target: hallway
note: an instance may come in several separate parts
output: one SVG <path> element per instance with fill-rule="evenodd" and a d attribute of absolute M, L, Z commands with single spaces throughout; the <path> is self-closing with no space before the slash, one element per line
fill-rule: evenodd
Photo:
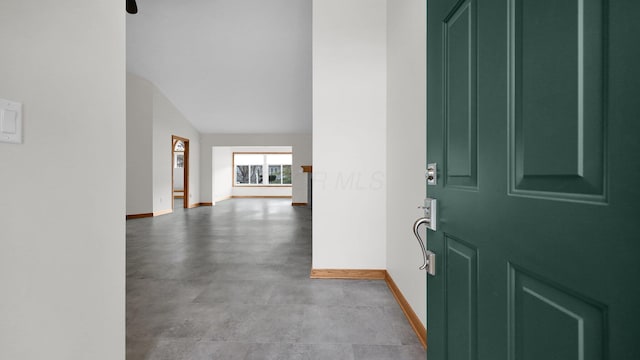
<path fill-rule="evenodd" d="M 425 359 L 424 351 L 384 281 L 334 280 L 310 280 L 311 256 L 311 210 L 303 207 L 292 207 L 289 199 L 235 199 L 218 203 L 215 207 L 204 207 L 188 210 L 176 209 L 172 215 L 127 221 L 127 272 L 126 293 L 127 360 L 148 359 L 254 359 L 380 360 Z"/>

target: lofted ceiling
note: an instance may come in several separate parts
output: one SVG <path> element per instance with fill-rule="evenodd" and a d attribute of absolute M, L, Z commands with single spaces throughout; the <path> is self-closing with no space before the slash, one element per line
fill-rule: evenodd
<path fill-rule="evenodd" d="M 311 0 L 137 0 L 139 13 L 135 15 L 127 15 L 127 70 L 154 83 L 192 123 L 197 130 L 203 133 L 311 133 Z"/>

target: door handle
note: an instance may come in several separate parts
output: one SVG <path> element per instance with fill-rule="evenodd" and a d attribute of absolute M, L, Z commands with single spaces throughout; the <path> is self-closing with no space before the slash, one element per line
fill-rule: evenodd
<path fill-rule="evenodd" d="M 426 238 L 424 241 L 419 233 L 419 227 L 424 224 L 429 229 L 435 231 L 437 228 L 437 200 L 429 198 L 426 198 L 423 206 L 418 207 L 424 210 L 424 216 L 416 220 L 413 226 L 413 231 L 423 253 L 423 265 L 418 268 L 421 270 L 427 270 L 428 274 L 435 276 L 436 262 L 435 255 L 436 254 L 426 249 Z"/>
<path fill-rule="evenodd" d="M 427 258 L 427 253 L 426 246 L 419 233 L 419 229 L 420 225 L 429 223 L 430 219 L 424 217 L 422 218 L 417 219 L 413 226 L 413 231 L 416 238 L 422 251 L 423 255 L 423 263 L 424 264 L 419 267 L 420 270 L 424 270 L 427 266 L 428 259 Z"/>
<path fill-rule="evenodd" d="M 423 254 L 423 264 L 418 268 L 421 270 L 426 270 L 429 275 L 435 276 L 435 270 L 436 264 L 435 253 L 432 252 L 426 249 L 426 243 L 422 238 L 419 233 L 419 227 L 424 224 L 429 226 L 431 222 L 431 218 L 423 217 L 416 220 L 413 226 L 413 231 L 416 238 L 419 244 Z"/>

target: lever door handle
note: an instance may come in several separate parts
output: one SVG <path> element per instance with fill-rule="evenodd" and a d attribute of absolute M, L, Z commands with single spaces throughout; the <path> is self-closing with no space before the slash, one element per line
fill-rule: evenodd
<path fill-rule="evenodd" d="M 425 217 L 423 217 L 416 220 L 413 226 L 413 231 L 416 238 L 422 251 L 423 255 L 423 263 L 424 264 L 419 267 L 420 270 L 424 270 L 428 265 L 427 253 L 426 246 L 418 231 L 421 224 L 429 224 L 431 220 Z"/>
<path fill-rule="evenodd" d="M 431 218 L 423 217 L 416 220 L 413 226 L 413 231 L 416 238 L 419 244 L 423 254 L 423 264 L 419 268 L 421 271 L 426 269 L 428 274 L 435 276 L 435 266 L 436 268 L 435 259 L 435 253 L 432 252 L 426 249 L 426 245 L 419 233 L 419 227 L 424 224 L 428 226 L 431 225 Z"/>

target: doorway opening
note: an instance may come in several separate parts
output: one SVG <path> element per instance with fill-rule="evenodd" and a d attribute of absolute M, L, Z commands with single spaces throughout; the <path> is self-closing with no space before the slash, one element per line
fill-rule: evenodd
<path fill-rule="evenodd" d="M 189 208 L 189 139 L 173 135 L 172 138 L 172 177 L 172 209 L 181 207 L 186 209 Z"/>

